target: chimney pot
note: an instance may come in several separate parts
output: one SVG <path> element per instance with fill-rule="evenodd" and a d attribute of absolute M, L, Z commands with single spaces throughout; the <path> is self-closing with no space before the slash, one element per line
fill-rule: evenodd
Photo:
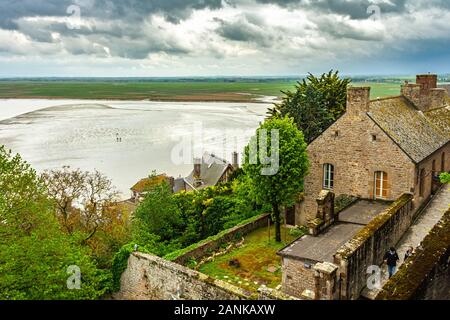
<path fill-rule="evenodd" d="M 202 182 L 201 179 L 201 167 L 202 159 L 198 158 L 195 158 L 194 161 L 194 170 L 193 174 L 194 186 L 196 187 L 200 186 Z"/>
<path fill-rule="evenodd" d="M 232 168 L 233 166 L 234 170 L 237 170 L 239 168 L 238 157 L 238 153 L 236 151 L 232 153 Z"/>

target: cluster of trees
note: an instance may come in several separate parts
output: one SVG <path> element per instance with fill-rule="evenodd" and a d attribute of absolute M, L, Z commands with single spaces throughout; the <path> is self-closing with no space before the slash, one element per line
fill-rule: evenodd
<path fill-rule="evenodd" d="M 305 79 L 297 83 L 294 91 L 287 91 L 283 92 L 284 96 L 281 103 L 277 104 L 272 108 L 267 111 L 270 118 L 288 116 L 293 118 L 299 130 L 302 131 L 306 142 L 309 143 L 317 137 L 341 116 L 346 111 L 346 98 L 347 86 L 351 83 L 351 78 L 340 78 L 338 71 L 331 70 L 327 73 L 322 74 L 319 78 L 310 73 Z"/>
<path fill-rule="evenodd" d="M 81 244 L 89 247 L 93 256 L 101 268 L 109 268 L 114 255 L 120 247 L 131 239 L 131 224 L 129 220 L 130 214 L 125 207 L 117 202 L 118 194 L 110 179 L 98 171 L 88 172 L 64 166 L 63 168 L 44 172 L 41 176 L 49 197 L 52 201 L 53 211 L 64 232 L 69 236 L 76 234 L 80 235 Z"/>
<path fill-rule="evenodd" d="M 190 245 L 235 225 L 242 221 L 267 210 L 267 207 L 256 204 L 253 188 L 244 174 L 239 172 L 232 181 L 194 192 L 183 192 L 176 194 L 172 194 L 169 184 L 164 182 L 154 187 L 146 196 L 134 213 L 132 226 L 133 242 L 153 253 L 161 256 Z"/>
<path fill-rule="evenodd" d="M 78 169 L 73 170 L 68 167 L 44 172 L 40 176 L 18 155 L 14 156 L 3 147 L 0 147 L 0 222 L 0 299 L 95 299 L 110 291 L 111 285 L 111 274 L 110 270 L 114 254 L 131 239 L 131 225 L 127 209 L 116 202 L 118 194 L 107 177 L 99 172 L 84 172 Z M 68 281 L 74 283 L 81 282 L 80 288 L 67 286 Z M 73 270 L 79 270 L 80 278 L 75 274 Z"/>

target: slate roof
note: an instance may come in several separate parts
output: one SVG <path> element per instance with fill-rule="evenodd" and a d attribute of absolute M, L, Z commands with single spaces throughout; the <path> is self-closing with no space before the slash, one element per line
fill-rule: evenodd
<path fill-rule="evenodd" d="M 231 165 L 230 163 L 212 154 L 205 153 L 202 158 L 201 169 L 201 175 L 202 185 L 196 188 L 193 186 L 194 182 L 194 170 L 183 180 L 193 189 L 201 189 L 209 186 L 213 186 L 217 184 L 225 172 Z"/>
<path fill-rule="evenodd" d="M 450 136 L 450 103 L 449 106 L 425 112 L 426 117 L 428 118 L 438 127 L 445 133 L 446 133 L 449 138 Z"/>
<path fill-rule="evenodd" d="M 382 128 L 382 130 L 417 164 L 450 141 L 450 137 L 436 123 L 436 122 L 417 109 L 404 97 L 391 97 L 393 98 L 381 99 L 371 101 L 368 114 L 371 119 Z M 443 112 L 448 116 L 447 111 Z"/>

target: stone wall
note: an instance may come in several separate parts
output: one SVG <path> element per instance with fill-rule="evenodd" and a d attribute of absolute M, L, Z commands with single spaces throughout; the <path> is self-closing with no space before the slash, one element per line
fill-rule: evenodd
<path fill-rule="evenodd" d="M 317 211 L 316 199 L 322 189 L 323 165 L 328 162 L 334 166 L 334 186 L 333 191 L 337 197 L 343 194 L 355 196 L 361 198 L 370 199 L 374 198 L 374 175 L 376 171 L 385 171 L 388 175 L 388 181 L 396 181 L 390 186 L 386 200 L 395 200 L 405 192 L 409 192 L 414 186 L 415 165 L 408 157 L 367 115 L 369 94 L 369 88 L 349 88 L 348 93 L 347 112 L 307 147 L 310 164 L 310 173 L 305 177 L 304 201 L 300 204 L 296 214 L 296 224 L 306 225 L 309 220 L 314 219 Z M 375 141 L 372 137 L 377 136 Z"/>
<path fill-rule="evenodd" d="M 340 289 L 340 299 L 358 299 L 361 291 L 366 285 L 367 281 L 367 268 L 372 265 L 381 265 L 385 252 L 392 246 L 398 243 L 402 236 L 412 223 L 415 217 L 417 210 L 413 210 L 412 198 L 412 194 L 404 194 L 391 205 L 391 206 L 381 213 L 362 229 L 350 240 L 338 250 L 334 257 L 334 262 L 339 268 L 339 277 L 341 278 Z"/>
<path fill-rule="evenodd" d="M 130 255 L 127 268 L 121 277 L 121 290 L 115 295 L 115 299 L 138 300 L 226 300 L 256 299 L 258 295 L 247 292 L 242 289 L 229 284 L 175 263 L 168 261 L 153 255 L 136 252 Z"/>
<path fill-rule="evenodd" d="M 218 235 L 212 237 L 212 239 L 201 242 L 192 246 L 192 250 L 186 250 L 186 252 L 178 256 L 171 260 L 179 264 L 184 265 L 192 259 L 198 260 L 205 256 L 209 255 L 212 252 L 216 251 L 220 248 L 222 244 L 228 243 L 232 241 L 241 240 L 242 237 L 252 231 L 268 225 L 268 222 L 270 218 L 270 214 L 264 214 L 249 222 L 241 225 L 236 226 L 223 232 Z"/>
<path fill-rule="evenodd" d="M 286 294 L 300 298 L 307 298 L 307 292 L 313 293 L 315 286 L 315 272 L 313 267 L 316 262 L 310 261 L 306 261 L 283 257 L 282 260 L 282 291 Z"/>
<path fill-rule="evenodd" d="M 394 300 L 404 300 L 413 299 L 418 300 L 422 299 L 427 300 L 450 300 L 450 208 L 424 239 L 419 247 L 413 255 L 400 267 L 398 271 L 383 287 L 375 299 Z"/>
<path fill-rule="evenodd" d="M 435 164 L 435 169 L 438 173 L 444 171 L 450 171 L 450 144 L 448 144 L 440 149 L 417 165 L 414 176 L 414 193 L 415 197 L 414 201 L 414 205 L 418 207 L 427 200 L 430 196 L 432 192 L 432 184 L 433 160 Z M 424 191 L 421 197 L 419 193 L 420 176 L 420 172 L 423 168 L 425 173 L 424 186 Z M 444 168 L 441 167 L 441 161 L 443 152 L 445 155 Z"/>

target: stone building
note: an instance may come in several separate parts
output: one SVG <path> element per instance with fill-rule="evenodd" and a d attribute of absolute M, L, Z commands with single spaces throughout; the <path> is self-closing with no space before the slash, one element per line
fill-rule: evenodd
<path fill-rule="evenodd" d="M 414 194 L 414 206 L 418 207 L 434 192 L 439 172 L 450 171 L 450 106 L 447 90 L 437 87 L 437 75 L 417 75 L 415 84 L 406 83 L 401 86 L 401 95 L 382 99 L 370 100 L 370 87 L 349 87 L 347 97 L 347 110 L 341 117 L 307 147 L 311 165 L 309 174 L 305 179 L 304 197 L 295 207 L 295 223 L 305 225 L 315 217 L 318 209 L 316 200 L 322 190 L 330 190 L 337 195 L 350 195 L 365 199 L 395 200 L 405 192 Z"/>
<path fill-rule="evenodd" d="M 194 159 L 194 168 L 188 176 L 184 178 L 178 178 L 174 180 L 174 192 L 200 190 L 207 187 L 214 186 L 221 182 L 227 182 L 233 172 L 239 168 L 238 159 L 238 152 L 232 152 L 232 163 L 220 158 L 213 154 L 205 153 L 202 158 Z"/>

